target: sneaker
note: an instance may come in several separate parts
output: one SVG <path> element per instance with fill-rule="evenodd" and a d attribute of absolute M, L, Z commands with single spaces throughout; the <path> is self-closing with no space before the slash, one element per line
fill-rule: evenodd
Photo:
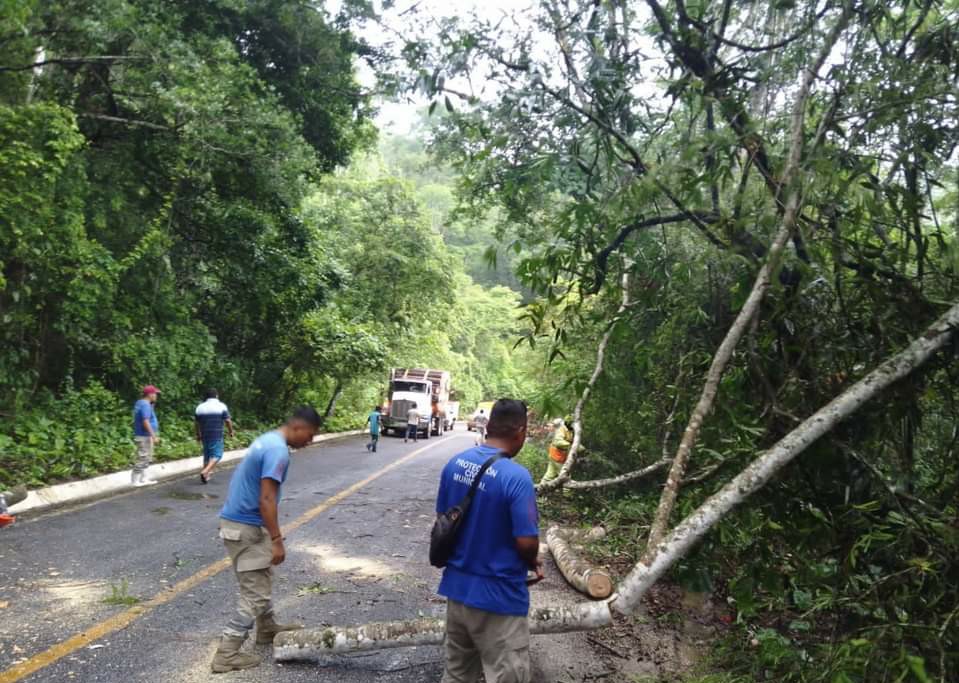
<path fill-rule="evenodd" d="M 372 447 L 371 444 L 366 444 L 366 449 L 368 452 L 372 451 Z"/>
<path fill-rule="evenodd" d="M 140 487 L 141 486 L 145 486 L 154 485 L 158 483 L 157 481 L 149 478 L 144 477 L 144 479 L 139 482 Z"/>
<path fill-rule="evenodd" d="M 209 476 L 202 473 L 199 474 L 201 482 L 205 485 L 208 484 L 209 478 Z"/>

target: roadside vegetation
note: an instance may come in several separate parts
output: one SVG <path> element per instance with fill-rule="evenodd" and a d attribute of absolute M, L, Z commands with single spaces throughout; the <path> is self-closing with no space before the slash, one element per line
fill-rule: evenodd
<path fill-rule="evenodd" d="M 243 431 L 233 445 L 246 444 L 254 431 L 277 421 L 292 405 L 309 401 L 325 414 L 327 431 L 357 427 L 384 395 L 388 367 L 422 365 L 452 370 L 463 406 L 493 395 L 525 393 L 508 349 L 518 333 L 517 293 L 493 278 L 474 284 L 469 274 L 486 270 L 456 250 L 494 242 L 489 230 L 473 238 L 461 227 L 456 249 L 444 242 L 445 209 L 430 206 L 432 196 L 452 197 L 450 174 L 430 180 L 422 143 L 396 141 L 392 167 L 379 158 L 370 100 L 355 81 L 353 62 L 364 49 L 340 20 L 297 3 L 164 3 L 106 0 L 93 3 L 6 2 L 1 11 L 0 89 L 0 485 L 49 483 L 124 468 L 131 462 L 131 405 L 145 383 L 160 386 L 161 460 L 196 454 L 191 416 L 205 386 L 216 386 Z"/>
<path fill-rule="evenodd" d="M 358 40 L 349 27 L 377 18 L 353 2 L 336 18 L 294 2 L 209 3 L 100 0 L 85 4 L 25 2 L 3 5 L 0 24 L 18 27 L 0 45 L 0 484 L 51 482 L 121 468 L 130 460 L 129 408 L 143 383 L 160 385 L 161 459 L 195 452 L 189 415 L 203 386 L 216 385 L 243 430 L 256 430 L 305 400 L 325 411 L 327 430 L 355 427 L 382 394 L 388 367 L 422 365 L 450 370 L 464 416 L 480 399 L 525 396 L 541 419 L 571 414 L 583 393 L 575 480 L 600 481 L 665 461 L 679 474 L 665 490 L 666 468 L 619 485 L 542 492 L 544 517 L 572 525 L 606 527 L 593 557 L 624 572 L 641 557 L 656 557 L 655 541 L 821 408 L 918 337 L 959 300 L 959 112 L 957 104 L 959 5 L 944 3 L 537 2 L 515 22 L 493 22 L 481 15 L 440 22 L 413 12 L 402 55 Z M 959 368 L 955 340 L 812 443 L 672 566 L 667 579 L 689 591 L 707 592 L 730 611 L 695 682 L 942 683 L 959 678 Z M 429 98 L 429 114 L 411 136 L 377 135 L 370 121 L 373 104 L 353 75 L 357 58 L 370 59 L 389 93 Z M 543 473 L 548 428 L 520 456 L 538 480 Z M 717 352 L 739 330 L 724 361 Z"/>

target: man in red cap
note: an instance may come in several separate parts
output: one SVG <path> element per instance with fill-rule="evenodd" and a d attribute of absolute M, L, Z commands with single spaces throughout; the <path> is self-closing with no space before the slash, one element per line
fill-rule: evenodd
<path fill-rule="evenodd" d="M 157 417 L 154 409 L 154 405 L 160 392 L 154 385 L 148 385 L 143 388 L 143 398 L 137 401 L 134 407 L 134 437 L 137 449 L 136 461 L 132 470 L 132 485 L 138 487 L 158 483 L 146 475 L 153 458 L 154 446 L 159 442 Z"/>

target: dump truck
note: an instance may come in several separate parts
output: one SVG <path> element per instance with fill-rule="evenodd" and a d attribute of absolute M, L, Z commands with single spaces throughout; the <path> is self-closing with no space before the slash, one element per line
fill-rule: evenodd
<path fill-rule="evenodd" d="M 441 435 L 451 427 L 446 410 L 450 394 L 450 372 L 443 370 L 420 368 L 393 368 L 390 373 L 388 414 L 385 423 L 386 432 L 404 433 L 407 428 L 407 412 L 415 406 L 420 415 L 418 430 L 422 438 L 428 438 L 432 435 Z"/>

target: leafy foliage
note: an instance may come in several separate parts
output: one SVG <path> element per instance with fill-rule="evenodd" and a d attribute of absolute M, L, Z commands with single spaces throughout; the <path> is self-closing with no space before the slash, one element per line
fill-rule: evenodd
<path fill-rule="evenodd" d="M 956 4 L 875 3 L 585 2 L 543 2 L 513 22 L 471 17 L 439 22 L 423 17 L 422 39 L 406 44 L 406 86 L 439 102 L 455 98 L 454 112 L 443 116 L 433 147 L 460 173 L 459 212 L 481 217 L 493 204 L 506 219 L 504 241 L 518 252 L 516 273 L 540 298 L 526 308 L 526 341 L 552 363 L 539 402 L 553 415 L 571 407 L 592 366 L 596 343 L 611 321 L 620 273 L 631 273 L 630 307 L 615 329 L 606 368 L 584 416 L 588 457 L 579 478 L 618 474 L 658 459 L 676 443 L 673 429 L 688 417 L 710 359 L 748 293 L 793 189 L 802 188 L 798 227 L 759 316 L 722 379 L 717 408 L 700 440 L 678 512 L 687 512 L 763 449 L 917 333 L 958 295 L 955 260 L 956 103 Z M 726 520 L 676 577 L 727 592 L 737 605 L 742 631 L 725 662 L 735 676 L 788 681 L 950 680 L 959 669 L 955 547 L 955 354 L 901 384 L 810 450 L 746 510 Z M 785 187 L 784 174 L 797 120 L 790 111 L 797 85 L 832 30 L 840 35 L 801 113 L 799 179 Z M 655 491 L 601 493 L 604 511 L 625 506 L 629 539 L 642 532 Z M 744 635 L 759 642 L 755 650 L 741 647 Z M 487 83 L 483 99 L 470 84 Z"/>

